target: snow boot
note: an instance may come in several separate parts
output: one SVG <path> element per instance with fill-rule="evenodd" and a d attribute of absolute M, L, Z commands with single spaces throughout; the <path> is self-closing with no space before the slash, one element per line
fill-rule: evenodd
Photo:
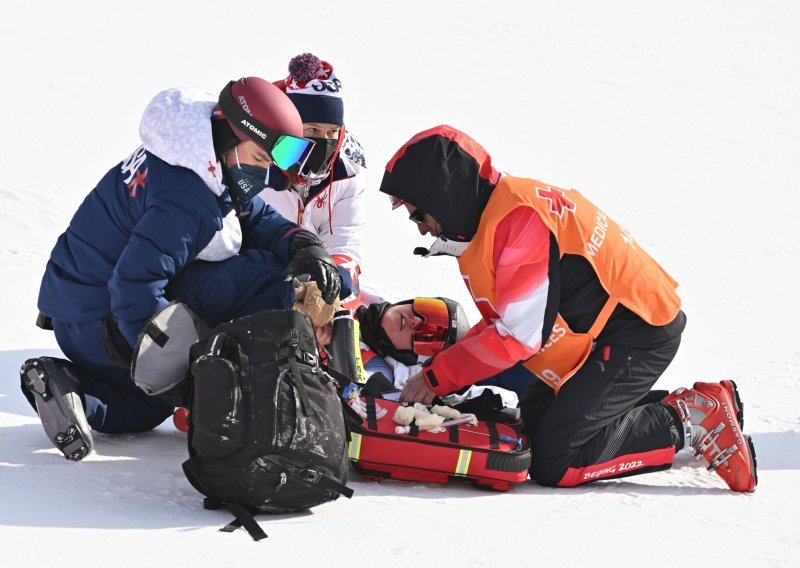
<path fill-rule="evenodd" d="M 743 421 L 743 407 L 734 381 L 722 381 L 718 383 L 695 383 L 693 389 L 679 388 L 662 401 L 675 409 L 680 419 L 684 437 L 684 447 L 693 447 L 696 456 L 702 455 L 709 464 L 708 469 L 716 471 L 734 492 L 753 492 L 757 483 L 757 466 L 754 446 L 750 437 L 743 434 L 741 428 Z"/>
<path fill-rule="evenodd" d="M 19 371 L 24 387 L 33 395 L 38 413 L 47 436 L 50 440 L 64 455 L 67 459 L 78 461 L 82 459 L 92 451 L 93 445 L 91 430 L 86 419 L 76 367 L 73 363 L 62 359 L 46 357 L 40 357 L 27 360 Z"/>

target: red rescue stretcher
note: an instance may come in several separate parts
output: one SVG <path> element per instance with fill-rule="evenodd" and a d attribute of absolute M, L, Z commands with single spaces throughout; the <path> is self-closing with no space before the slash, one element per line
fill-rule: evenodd
<path fill-rule="evenodd" d="M 362 397 L 366 410 L 366 420 L 353 413 L 347 412 L 348 425 L 351 431 L 349 457 L 353 466 L 364 478 L 376 480 L 387 479 L 439 483 L 448 483 L 451 478 L 462 476 L 478 486 L 498 491 L 508 490 L 512 484 L 526 481 L 531 460 L 530 443 L 520 430 L 521 423 L 509 424 L 481 421 L 475 426 L 460 424 L 447 427 L 446 432 L 434 433 L 419 430 L 412 421 L 408 433 L 396 433 L 397 424 L 392 420 L 396 409 L 402 403 L 370 397 Z"/>

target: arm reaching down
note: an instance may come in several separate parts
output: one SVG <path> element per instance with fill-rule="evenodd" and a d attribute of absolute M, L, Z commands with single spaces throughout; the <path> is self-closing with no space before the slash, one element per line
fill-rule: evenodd
<path fill-rule="evenodd" d="M 550 232 L 536 213 L 529 208 L 517 208 L 500 221 L 495 236 L 492 262 L 496 277 L 496 309 L 499 317 L 480 322 L 460 341 L 436 357 L 424 371 L 428 383 L 437 394 L 446 394 L 491 376 L 533 356 L 541 348 L 543 335 L 550 333 L 543 329 L 549 289 Z"/>

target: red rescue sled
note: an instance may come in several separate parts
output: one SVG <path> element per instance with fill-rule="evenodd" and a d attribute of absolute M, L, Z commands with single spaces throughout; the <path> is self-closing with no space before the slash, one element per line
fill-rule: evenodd
<path fill-rule="evenodd" d="M 377 480 L 386 479 L 440 483 L 446 483 L 453 477 L 464 477 L 478 486 L 498 491 L 508 490 L 512 484 L 527 480 L 531 457 L 529 440 L 520 432 L 521 423 L 512 425 L 481 420 L 476 427 L 463 424 L 448 427 L 445 432 L 435 433 L 421 431 L 412 424 L 408 433 L 398 434 L 395 430 L 398 425 L 392 419 L 396 409 L 402 403 L 370 397 L 361 397 L 366 406 L 366 419 L 361 419 L 353 413 L 347 413 L 352 438 L 349 447 L 349 457 L 353 466 L 364 478 Z M 379 419 L 379 408 L 385 409 L 386 413 Z"/>

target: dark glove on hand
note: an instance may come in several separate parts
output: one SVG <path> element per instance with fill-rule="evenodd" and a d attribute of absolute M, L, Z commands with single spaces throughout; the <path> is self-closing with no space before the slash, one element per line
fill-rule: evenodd
<path fill-rule="evenodd" d="M 342 284 L 340 274 L 334 261 L 324 248 L 318 238 L 308 231 L 299 231 L 293 236 L 289 249 L 291 260 L 283 273 L 284 277 L 290 277 L 308 273 L 317 285 L 325 302 L 331 304 L 339 296 Z"/>

